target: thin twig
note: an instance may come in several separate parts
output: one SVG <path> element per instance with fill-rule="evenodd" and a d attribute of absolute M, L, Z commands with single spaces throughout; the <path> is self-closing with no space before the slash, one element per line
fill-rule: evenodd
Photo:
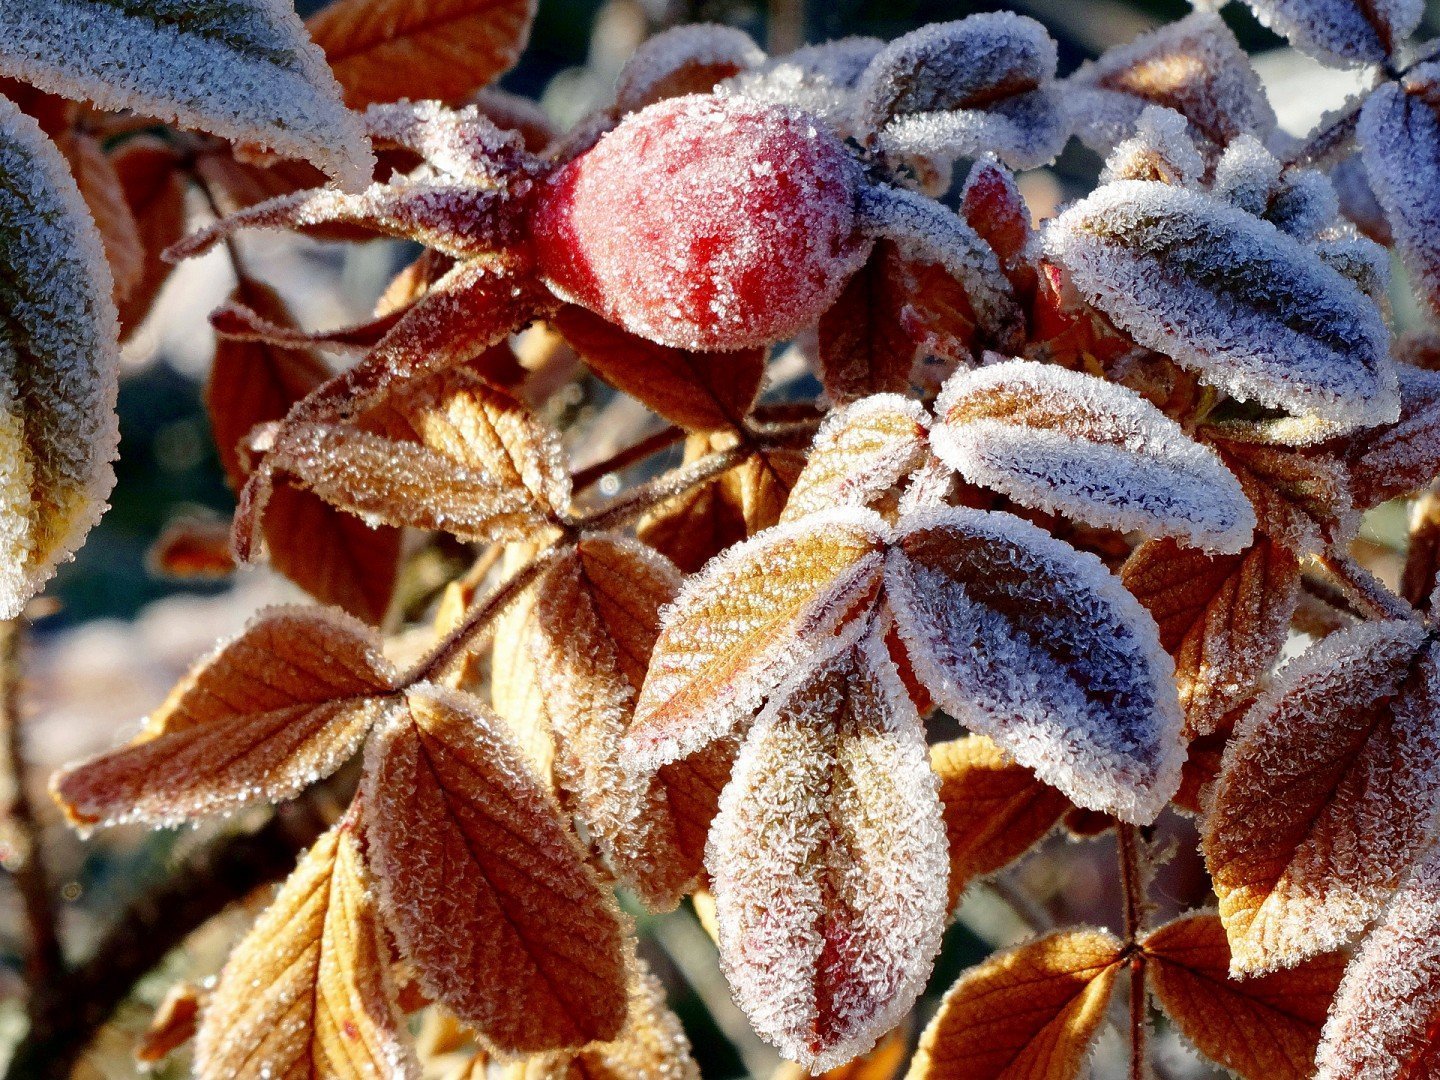
<path fill-rule="evenodd" d="M 741 464 L 754 451 L 750 447 L 739 446 L 711 455 L 637 486 L 608 505 L 577 520 L 577 527 L 596 532 L 622 527 L 641 517 L 651 509 Z"/>
<path fill-rule="evenodd" d="M 1338 584 L 1342 591 L 1368 618 L 1415 620 L 1419 616 L 1412 607 L 1389 589 L 1373 574 L 1349 556 L 1331 550 L 1316 557 L 1316 564 Z"/>
<path fill-rule="evenodd" d="M 23 621 L 17 617 L 0 624 L 0 734 L 0 766 L 12 797 L 5 813 L 20 849 L 15 853 L 14 881 L 21 900 L 26 929 L 25 974 L 31 1017 L 49 1006 L 65 964 L 44 858 L 41 826 L 27 788 L 27 769 L 22 745 L 20 695 L 22 671 Z"/>
<path fill-rule="evenodd" d="M 1007 906 L 1020 921 L 1034 934 L 1045 934 L 1054 929 L 1054 922 L 1047 911 L 1028 893 L 1017 885 L 1009 875 L 1002 873 L 984 881 L 983 886 Z"/>
<path fill-rule="evenodd" d="M 1141 863 L 1140 842 L 1135 825 L 1120 822 L 1117 826 L 1117 845 L 1123 894 L 1125 943 L 1131 954 L 1128 961 L 1130 974 L 1129 1028 L 1130 1044 L 1129 1080 L 1144 1080 L 1148 1077 L 1147 1046 L 1148 1022 L 1145 977 L 1145 954 L 1137 945 L 1145 925 L 1145 873 Z"/>
<path fill-rule="evenodd" d="M 576 471 L 572 478 L 572 487 L 575 493 L 580 493 L 597 483 L 606 475 L 617 472 L 659 453 L 685 438 L 687 432 L 675 425 L 669 425 L 634 444 L 619 451 L 607 459 Z"/>

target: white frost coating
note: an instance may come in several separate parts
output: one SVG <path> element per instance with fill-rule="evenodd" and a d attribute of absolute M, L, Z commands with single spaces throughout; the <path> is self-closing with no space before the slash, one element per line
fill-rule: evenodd
<path fill-rule="evenodd" d="M 1133 135 L 1117 145 L 1107 158 L 1100 180 L 1102 184 L 1121 179 L 1161 179 L 1188 187 L 1197 187 L 1205 173 L 1205 163 L 1188 132 L 1189 123 L 1184 116 L 1172 109 L 1160 106 L 1147 106 L 1136 121 Z M 1151 176 L 1158 171 L 1164 175 Z"/>
<path fill-rule="evenodd" d="M 485 186 L 503 187 L 511 185 L 520 167 L 533 164 L 532 171 L 538 171 L 540 165 L 524 150 L 524 138 L 519 132 L 501 129 L 475 104 L 454 111 L 435 100 L 405 101 L 370 105 L 364 116 L 366 134 L 375 144 L 402 147 L 416 154 L 441 175 Z"/>
<path fill-rule="evenodd" d="M 862 641 L 831 650 L 816 664 L 778 689 L 742 747 L 712 830 L 706 857 L 715 898 L 721 960 L 733 994 L 759 1033 L 813 1073 L 835 1068 L 868 1049 L 908 1011 L 925 984 L 944 926 L 948 864 L 936 779 L 930 769 L 923 728 L 884 645 L 886 622 L 877 622 Z"/>
<path fill-rule="evenodd" d="M 112 277 L 97 229 L 62 156 L 33 119 L 0 96 L 0 617 L 13 618 L 54 573 L 57 563 L 69 559 L 104 512 L 113 483 L 119 433 L 115 414 L 119 360 L 118 327 Z"/>
<path fill-rule="evenodd" d="M 1339 202 L 1329 178 L 1314 168 L 1287 171 L 1275 189 L 1265 217 L 1285 232 L 1302 240 L 1312 240 L 1322 231 L 1335 223 L 1339 217 Z"/>
<path fill-rule="evenodd" d="M 862 186 L 858 209 L 862 229 L 895 241 L 905 258 L 939 264 L 963 285 L 979 322 L 997 345 L 1022 343 L 1024 318 L 1008 279 L 1003 274 L 996 253 L 962 217 L 928 196 L 881 184 Z"/>
<path fill-rule="evenodd" d="M 282 155 L 311 160 L 350 190 L 361 190 L 370 179 L 375 165 L 358 117 L 343 106 L 339 87 L 320 49 L 312 43 L 291 4 L 277 0 L 9 0 L 0 7 L 0 71 L 58 94 L 88 100 L 105 110 L 129 110 L 213 133 L 238 142 L 258 143 Z"/>
<path fill-rule="evenodd" d="M 1352 959 L 1334 999 L 1318 1051 L 1316 1080 L 1391 1080 L 1432 1075 L 1437 1062 L 1433 1034 L 1440 1019 L 1440 847 L 1432 846 L 1390 903 L 1388 911 Z"/>
<path fill-rule="evenodd" d="M 1029 361 L 1017 360 L 952 375 L 937 399 L 931 444 L 937 456 L 974 484 L 998 490 L 1024 505 L 1101 527 L 1175 537 L 1189 545 L 1213 551 L 1238 552 L 1248 545 L 1257 519 L 1238 481 L 1213 450 L 1190 439 L 1178 424 L 1133 390 L 1089 375 Z"/>
<path fill-rule="evenodd" d="M 1065 268 L 1078 291 L 1138 342 L 1201 372 L 1235 397 L 1356 427 L 1391 422 L 1399 415 L 1396 377 L 1388 358 L 1389 332 L 1377 307 L 1351 282 L 1277 227 L 1213 198 L 1158 182 L 1126 181 L 1106 185 L 1050 222 L 1042 237 L 1046 254 Z"/>
<path fill-rule="evenodd" d="M 1393 55 L 1397 47 L 1417 28 L 1424 13 L 1424 0 L 1245 0 L 1261 23 L 1287 38 L 1299 50 L 1323 62 L 1342 67 L 1349 67 L 1383 63 Z"/>
<path fill-rule="evenodd" d="M 1440 80 L 1440 63 L 1434 62 L 1417 66 L 1401 84 L 1386 83 L 1376 89 L 1366 100 L 1360 112 L 1357 129 L 1363 164 L 1376 200 L 1382 207 L 1402 257 L 1432 309 L 1440 312 L 1440 108 L 1436 104 L 1436 87 Z"/>
<path fill-rule="evenodd" d="M 1388 304 L 1391 270 L 1390 253 L 1386 248 L 1367 237 L 1358 234 L 1347 221 L 1340 226 L 1324 230 L 1310 241 L 1311 248 L 1324 262 L 1352 281 L 1378 305 Z"/>
<path fill-rule="evenodd" d="M 1282 166 L 1278 158 L 1255 137 L 1247 133 L 1238 136 L 1226 147 L 1216 164 L 1211 191 L 1252 216 L 1263 216 L 1269 206 L 1271 194 L 1279 184 Z"/>
<path fill-rule="evenodd" d="M 1064 92 L 1072 106 L 1076 135 L 1090 147 L 1103 153 L 1131 134 L 1134 124 L 1148 103 L 1172 107 L 1187 117 L 1216 153 L 1242 133 L 1265 140 L 1276 127 L 1276 116 L 1249 58 L 1222 19 L 1212 12 L 1200 11 L 1143 35 L 1126 45 L 1107 51 L 1099 60 L 1085 65 L 1065 83 Z"/>
<path fill-rule="evenodd" d="M 653 102 L 655 94 L 668 79 L 687 68 L 749 70 L 765 62 L 765 54 L 747 34 L 735 28 L 718 24 L 709 23 L 677 26 L 651 37 L 637 48 L 623 67 L 618 78 L 614 110 L 623 115 L 641 108 Z M 687 84 L 684 92 L 696 92 L 707 88 Z"/>
<path fill-rule="evenodd" d="M 1163 650 L 1153 618 L 1094 555 L 1074 549 L 1035 526 L 1007 514 L 948 508 L 913 512 L 901 522 L 885 568 L 886 595 L 916 674 L 940 706 L 971 730 L 991 737 L 1017 760 L 1079 805 L 1141 824 L 1153 821 L 1177 789 L 1186 752 L 1172 660 Z"/>
<path fill-rule="evenodd" d="M 1071 133 L 1070 114 L 1059 89 L 1047 87 L 998 101 L 982 109 L 962 109 L 903 115 L 891 120 L 877 137 L 886 153 L 950 161 L 991 153 L 1016 170 L 1037 168 L 1052 162 L 1064 147 Z"/>
<path fill-rule="evenodd" d="M 797 50 L 727 80 L 717 86 L 717 92 L 734 94 L 762 103 L 794 107 L 814 115 L 844 135 L 856 134 L 854 90 L 867 67 L 885 44 L 877 38 L 850 37 Z"/>

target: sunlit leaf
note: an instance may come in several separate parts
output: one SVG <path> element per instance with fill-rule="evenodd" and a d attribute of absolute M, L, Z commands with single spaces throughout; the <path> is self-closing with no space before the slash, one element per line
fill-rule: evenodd
<path fill-rule="evenodd" d="M 815 436 L 806 465 L 792 489 L 781 521 L 791 521 L 812 513 L 847 506 L 872 506 L 925 461 L 929 418 L 922 406 L 896 394 L 876 394 L 830 413 Z"/>

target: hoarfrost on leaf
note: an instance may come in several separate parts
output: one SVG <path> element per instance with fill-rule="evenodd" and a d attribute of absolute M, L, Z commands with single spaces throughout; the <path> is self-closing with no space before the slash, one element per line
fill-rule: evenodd
<path fill-rule="evenodd" d="M 1398 48 L 1419 25 L 1424 12 L 1424 0 L 1245 0 L 1263 24 L 1287 38 L 1299 50 L 1326 63 L 1343 67 L 1385 63 L 1393 58 Z"/>
<path fill-rule="evenodd" d="M 1189 124 L 1185 117 L 1171 109 L 1159 106 L 1147 106 L 1136 121 L 1134 134 L 1117 145 L 1107 158 L 1100 180 L 1102 184 L 1122 179 L 1153 180 L 1189 187 L 1197 186 L 1206 173 L 1206 164 L 1188 132 Z"/>
<path fill-rule="evenodd" d="M 854 91 L 867 67 L 885 44 L 877 38 L 849 37 L 817 45 L 808 46 L 769 60 L 760 66 L 732 77 L 719 85 L 718 92 L 735 94 L 761 103 L 790 106 L 809 112 L 846 136 L 856 134 L 856 103 Z"/>
<path fill-rule="evenodd" d="M 618 78 L 614 110 L 619 115 L 628 114 L 664 98 L 709 91 L 720 81 L 738 76 L 764 62 L 765 54 L 747 34 L 732 27 L 712 23 L 676 26 L 652 37 L 639 46 L 627 61 Z"/>

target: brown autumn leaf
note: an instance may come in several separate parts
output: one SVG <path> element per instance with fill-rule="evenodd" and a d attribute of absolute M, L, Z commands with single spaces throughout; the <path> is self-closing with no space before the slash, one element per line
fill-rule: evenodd
<path fill-rule="evenodd" d="M 1141 942 L 1148 959 L 1146 968 L 1152 990 L 1167 1015 L 1200 1051 L 1246 1080 L 1304 1080 L 1311 1076 L 1322 1026 L 1347 962 L 1341 954 L 1322 955 L 1291 969 L 1239 980 L 1230 977 L 1230 951 L 1223 924 L 1212 912 L 1184 915 L 1149 933 Z"/>
<path fill-rule="evenodd" d="M 535 659 L 537 630 L 535 611 L 538 595 L 533 585 L 515 599 L 497 620 L 490 660 L 489 689 L 491 705 L 508 727 L 512 737 L 548 790 L 555 791 L 554 761 L 555 745 L 550 716 Z M 520 570 L 538 553 L 535 544 L 513 543 L 506 546 L 502 559 L 502 575 L 506 579 Z"/>
<path fill-rule="evenodd" d="M 230 957 L 205 1008 L 197 1038 L 196 1075 L 199 1080 L 267 1080 L 272 1077 L 323 1076 L 341 1080 L 367 1080 L 372 1077 L 413 1078 L 420 1075 L 408 1035 L 394 1005 L 381 926 L 357 832 L 359 824 L 355 811 L 322 836 L 302 859 L 278 895 Z"/>
<path fill-rule="evenodd" d="M 220 580 L 233 573 L 236 566 L 230 543 L 229 525 L 225 521 L 196 516 L 179 518 L 169 523 L 147 553 L 147 566 L 152 573 L 184 580 Z"/>
<path fill-rule="evenodd" d="M 1430 483 L 1440 471 L 1440 373 L 1397 362 L 1401 400 L 1401 415 L 1397 422 L 1358 433 L 1346 441 L 1342 454 L 1349 471 L 1351 491 L 1357 508 L 1367 509 L 1389 499 L 1415 491 Z"/>
<path fill-rule="evenodd" d="M 973 735 L 931 746 L 930 751 L 931 766 L 937 777 L 948 843 L 950 868 L 948 910 L 953 912 L 962 892 L 973 878 L 989 874 L 1013 862 L 1050 833 L 1072 804 L 1058 790 L 1037 780 L 1032 771 L 1015 763 L 989 738 Z"/>
<path fill-rule="evenodd" d="M 1440 581 L 1440 493 L 1426 492 L 1411 506 L 1408 543 L 1400 590 L 1403 598 L 1419 611 L 1430 611 L 1430 598 Z"/>
<path fill-rule="evenodd" d="M 904 318 L 907 305 L 914 302 L 895 242 L 883 239 L 876 244 L 864 266 L 851 277 L 835 304 L 821 316 L 818 326 L 820 378 L 832 401 L 839 406 L 872 394 L 905 392 L 910 388 L 910 375 L 919 354 L 918 342 Z"/>
<path fill-rule="evenodd" d="M 802 451 L 788 448 L 762 448 L 757 449 L 734 468 L 721 475 L 718 482 L 726 490 L 728 498 L 738 507 L 746 525 L 747 534 L 753 536 L 779 522 L 788 503 L 792 491 L 806 463 L 806 456 Z"/>
<path fill-rule="evenodd" d="M 407 688 L 403 701 L 368 745 L 363 785 L 372 864 L 380 884 L 386 918 L 424 990 L 502 1051 L 515 1053 L 553 1050 L 615 1039 L 624 1025 L 627 969 L 620 912 L 589 866 L 558 805 L 509 740 L 503 722 L 474 697 L 429 683 Z"/>
<path fill-rule="evenodd" d="M 1406 619 L 1357 624 L 1334 633 L 1288 664 L 1239 724 L 1226 750 L 1202 833 L 1203 849 L 1232 951 L 1231 970 L 1240 975 L 1271 971 L 1343 945 L 1377 914 L 1426 843 L 1433 813 L 1432 770 L 1440 748 L 1436 701 L 1440 691 L 1440 669 L 1423 627 Z"/>
<path fill-rule="evenodd" d="M 374 625 L 382 621 L 392 596 L 399 558 L 401 531 L 388 526 L 375 527 L 324 502 L 314 494 L 281 484 L 271 495 L 264 524 L 268 553 L 273 567 L 322 602 L 332 603 Z M 238 447 L 257 425 L 282 419 L 293 404 L 330 378 L 330 371 L 313 351 L 278 348 L 264 343 L 220 338 L 204 394 L 213 434 L 225 474 L 236 491 L 244 489 L 248 472 Z M 288 309 L 274 291 L 254 280 L 242 278 L 232 298 L 277 325 L 294 325 Z"/>
<path fill-rule="evenodd" d="M 383 696 L 391 690 L 394 673 L 371 630 L 343 613 L 316 607 L 283 607 L 264 610 L 239 637 L 222 646 L 180 682 L 131 743 L 65 769 L 52 777 L 51 791 L 71 822 L 87 827 L 133 821 L 166 824 L 228 811 L 258 800 L 277 801 L 290 797 L 340 766 L 357 748 L 383 708 Z"/>
<path fill-rule="evenodd" d="M 743 508 L 734 499 L 733 485 L 723 483 L 723 477 L 695 487 L 655 508 L 637 526 L 637 535 L 640 540 L 668 557 L 684 574 L 693 574 L 716 555 L 747 538 L 749 534 Z M 686 439 L 683 463 L 689 464 L 712 452 L 715 440 L 709 434 L 693 434 Z"/>
<path fill-rule="evenodd" d="M 127 205 L 134 220 L 143 254 L 137 276 L 128 292 L 120 298 L 119 310 L 123 339 L 134 332 L 144 320 L 174 268 L 173 264 L 163 259 L 160 254 L 183 237 L 186 225 L 185 194 L 187 184 L 181 168 L 182 154 L 156 139 L 138 138 L 125 143 L 111 159 Z"/>
<path fill-rule="evenodd" d="M 494 81 L 512 66 L 527 42 L 535 10 L 535 0 L 334 0 L 306 22 L 312 39 L 322 48 L 343 90 L 346 104 L 355 110 L 376 102 L 431 99 L 457 102 Z"/>
<path fill-rule="evenodd" d="M 617 389 L 633 397 L 669 421 L 694 431 L 730 430 L 746 417 L 760 390 L 765 370 L 765 350 L 751 349 L 729 352 L 693 352 L 660 345 L 639 337 L 576 305 L 564 305 L 551 319 L 554 326 L 600 378 Z"/>
<path fill-rule="evenodd" d="M 1327 454 L 1297 452 L 1281 447 L 1228 439 L 1201 431 L 1236 478 L 1254 507 L 1258 531 L 1301 556 L 1320 549 L 1328 543 L 1343 543 L 1353 534 L 1358 522 L 1350 497 L 1348 472 L 1341 462 Z"/>
<path fill-rule="evenodd" d="M 1180 546 L 1171 539 L 1149 541 L 1136 550 L 1121 569 L 1122 584 L 1146 606 L 1159 627 L 1162 646 L 1175 658 L 1177 684 L 1185 714 L 1185 736 L 1190 739 L 1213 733 L 1253 699 L 1261 678 L 1280 654 L 1299 595 L 1299 565 L 1292 552 L 1263 536 L 1252 546 L 1240 554 L 1211 554 Z"/>
<path fill-rule="evenodd" d="M 196 1034 L 200 1012 L 208 993 L 192 983 L 182 981 L 172 985 L 156 1009 L 149 1025 L 136 1044 L 134 1055 L 137 1063 L 145 1067 L 158 1065 L 177 1049 L 191 1040 Z"/>
<path fill-rule="evenodd" d="M 143 271 L 146 254 L 135 218 L 113 161 L 96 137 L 73 127 L 57 138 L 57 144 L 65 155 L 81 194 L 100 232 L 105 255 L 113 275 L 117 307 L 125 302 L 139 283 Z"/>
<path fill-rule="evenodd" d="M 1078 1076 L 1093 1037 L 1104 1016 L 1113 985 L 1123 963 L 1122 943 L 1104 930 L 1080 929 L 1058 932 L 995 955 L 965 973 L 947 993 L 921 1039 L 906 1080 L 986 1080 L 1030 1076 L 1066 1080 Z"/>
<path fill-rule="evenodd" d="M 907 1062 L 912 1025 L 908 1022 L 902 1024 L 886 1036 L 871 1050 L 849 1062 L 819 1074 L 818 1080 L 898 1080 Z M 813 1074 L 802 1066 L 786 1060 L 771 1075 L 770 1080 L 808 1080 Z"/>

